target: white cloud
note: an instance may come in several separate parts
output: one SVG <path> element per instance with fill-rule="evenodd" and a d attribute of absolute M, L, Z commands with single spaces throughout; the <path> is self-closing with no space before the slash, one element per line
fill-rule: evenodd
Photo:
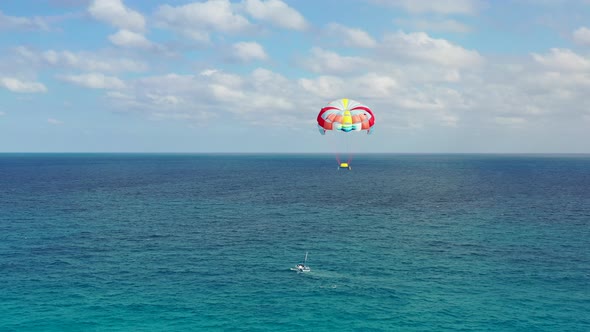
<path fill-rule="evenodd" d="M 545 90 L 555 89 L 556 84 L 564 88 L 578 88 L 590 86 L 590 75 L 586 73 L 574 71 L 567 69 L 557 70 L 554 68 L 549 68 L 549 70 L 538 73 L 533 73 L 526 81 L 532 86 Z"/>
<path fill-rule="evenodd" d="M 48 118 L 47 121 L 49 124 L 55 125 L 59 125 L 63 124 L 63 121 L 58 120 L 53 118 Z"/>
<path fill-rule="evenodd" d="M 311 94 L 324 99 L 335 99 L 344 96 L 358 96 L 366 98 L 377 98 L 390 97 L 394 95 L 398 86 L 397 82 L 393 77 L 375 73 L 368 73 L 363 75 L 344 80 L 337 76 L 323 76 L 313 79 L 299 79 L 298 84 L 307 94 Z"/>
<path fill-rule="evenodd" d="M 155 112 L 176 111 L 177 107 L 185 106 L 182 110 L 184 114 L 190 114 L 197 111 L 191 107 L 199 107 L 195 100 L 201 97 L 200 92 L 203 88 L 203 83 L 192 75 L 180 75 L 171 73 L 166 75 L 145 77 L 134 80 L 128 81 L 126 85 L 127 89 L 123 91 L 109 91 L 106 96 L 116 106 L 126 111 L 134 110 L 148 112 Z"/>
<path fill-rule="evenodd" d="M 396 19 L 395 22 L 400 25 L 405 26 L 411 27 L 412 30 L 425 31 L 447 32 L 466 33 L 471 31 L 471 28 L 465 24 L 453 19 L 431 19 L 427 20 L 423 19 Z"/>
<path fill-rule="evenodd" d="M 183 99 L 177 96 L 171 95 L 165 95 L 154 93 L 147 93 L 146 96 L 154 105 L 169 106 L 176 106 L 182 103 L 183 103 Z"/>
<path fill-rule="evenodd" d="M 0 111 L 0 116 L 2 116 L 6 115 L 6 113 L 2 111 Z"/>
<path fill-rule="evenodd" d="M 429 12 L 441 14 L 462 14 L 473 15 L 480 11 L 485 5 L 483 1 L 479 0 L 447 0 L 427 1 L 405 0 L 372 0 L 372 2 L 379 4 L 393 6 L 402 8 L 412 13 L 425 13 Z"/>
<path fill-rule="evenodd" d="M 243 100 L 247 97 L 243 92 L 229 88 L 229 87 L 218 84 L 212 84 L 208 87 L 211 91 L 213 96 L 218 99 L 223 100 L 227 102 Z"/>
<path fill-rule="evenodd" d="M 50 50 L 43 52 L 42 56 L 43 60 L 52 65 L 65 66 L 90 71 L 97 71 L 118 72 L 123 71 L 140 72 L 146 70 L 146 65 L 142 62 L 132 60 L 123 58 L 115 59 L 102 59 L 87 53 L 75 53 L 68 51 L 58 51 Z"/>
<path fill-rule="evenodd" d="M 251 26 L 250 22 L 243 16 L 237 14 L 235 6 L 228 0 L 209 0 L 205 2 L 197 2 L 175 7 L 168 5 L 161 6 L 156 10 L 155 17 L 159 26 L 169 28 L 197 41 L 204 42 L 208 41 L 210 37 L 208 32 L 213 31 L 231 32 L 234 33 L 243 31 L 249 29 Z"/>
<path fill-rule="evenodd" d="M 127 82 L 128 88 L 120 92 L 109 92 L 106 97 L 118 108 L 128 111 L 133 110 L 145 112 L 157 118 L 197 119 L 211 119 L 224 113 L 229 120 L 231 113 L 241 121 L 247 121 L 251 124 L 259 122 L 261 118 L 252 115 L 265 113 L 265 117 L 273 117 L 277 116 L 276 110 L 295 110 L 296 104 L 291 100 L 304 98 L 294 98 L 296 87 L 291 81 L 281 75 L 266 69 L 259 68 L 244 76 L 226 73 L 215 69 L 204 70 L 201 75 L 184 75 L 172 74 L 142 78 Z"/>
<path fill-rule="evenodd" d="M 245 0 L 244 3 L 245 9 L 253 18 L 264 21 L 267 21 L 279 27 L 296 30 L 302 30 L 306 29 L 308 24 L 303 16 L 296 10 L 292 8 L 282 1 L 280 0 Z"/>
<path fill-rule="evenodd" d="M 532 54 L 533 59 L 538 63 L 549 68 L 560 70 L 573 71 L 584 71 L 590 69 L 590 60 L 568 49 L 563 49 L 553 48 L 550 50 L 550 54 L 544 55 L 533 53 Z"/>
<path fill-rule="evenodd" d="M 33 17 L 31 18 L 27 17 L 23 17 L 9 16 L 0 11 L 0 31 L 5 30 L 32 30 L 30 31 L 42 30 L 46 31 L 50 29 L 46 19 L 38 17 Z"/>
<path fill-rule="evenodd" d="M 388 54 L 414 61 L 424 61 L 445 66 L 458 67 L 471 67 L 481 65 L 484 61 L 483 57 L 476 51 L 472 50 L 468 50 L 460 46 L 451 43 L 444 39 L 435 39 L 422 32 L 410 33 L 399 32 L 392 34 L 385 35 L 381 48 Z"/>
<path fill-rule="evenodd" d="M 342 73 L 336 71 L 309 78 L 289 78 L 262 67 L 244 75 L 233 74 L 216 68 L 207 68 L 194 75 L 172 74 L 142 78 L 126 82 L 127 88 L 118 92 L 109 92 L 107 98 L 120 109 L 146 112 L 155 118 L 194 119 L 209 119 L 221 116 L 228 120 L 243 121 L 245 125 L 258 125 L 262 121 L 284 123 L 284 111 L 315 109 L 332 99 L 347 97 L 363 101 L 375 109 L 380 127 L 409 131 L 453 127 L 459 132 L 474 128 L 495 128 L 499 130 L 528 129 L 543 125 L 543 118 L 581 119 L 590 107 L 586 97 L 590 92 L 590 78 L 587 74 L 540 66 L 524 58 L 517 62 L 502 62 L 494 58 L 480 65 L 455 67 L 455 62 L 447 60 L 451 67 L 431 59 L 394 57 L 384 58 L 377 54 L 368 54 L 358 66 L 359 71 Z M 333 52 L 317 49 L 318 54 L 336 59 L 333 63 L 347 59 Z M 313 124 L 313 114 L 308 123 L 294 122 L 288 126 L 304 128 Z M 436 54 L 444 54 L 435 49 Z"/>
<path fill-rule="evenodd" d="M 499 116 L 494 118 L 494 121 L 499 124 L 502 125 L 512 126 L 516 126 L 524 124 L 526 121 L 526 119 L 519 117 L 503 117 Z"/>
<path fill-rule="evenodd" d="M 94 0 L 45 0 L 52 6 L 54 6 L 59 8 L 80 7 L 87 7 L 89 3 L 93 1 Z"/>
<path fill-rule="evenodd" d="M 297 60 L 297 64 L 303 68 L 314 73 L 324 75 L 328 74 L 342 77 L 344 79 L 349 79 L 355 75 L 370 72 L 382 73 L 399 80 L 403 80 L 406 85 L 426 83 L 457 83 L 463 78 L 462 72 L 471 68 L 480 68 L 480 66 L 465 67 L 450 66 L 426 59 L 409 57 L 405 54 L 397 54 L 383 47 L 387 46 L 380 46 L 367 52 L 363 52 L 363 56 L 345 56 L 335 52 L 317 47 L 313 48 L 305 58 L 301 57 Z"/>
<path fill-rule="evenodd" d="M 325 50 L 317 47 L 312 48 L 310 57 L 302 61 L 302 65 L 307 69 L 316 73 L 330 73 L 337 74 L 355 72 L 360 70 L 363 71 L 370 62 L 360 57 L 346 56 L 342 56 L 334 52 Z"/>
<path fill-rule="evenodd" d="M 110 76 L 106 76 L 100 73 L 87 73 L 89 74 L 71 75 L 62 75 L 58 77 L 62 80 L 83 87 L 95 89 L 121 89 L 125 87 L 125 83 L 117 77 Z"/>
<path fill-rule="evenodd" d="M 298 83 L 302 94 L 306 95 L 308 99 L 314 100 L 316 105 L 322 105 L 327 101 L 345 96 L 362 101 L 374 109 L 379 120 L 378 124 L 379 128 L 389 128 L 417 130 L 427 126 L 436 127 L 455 127 L 461 124 L 461 112 L 466 109 L 465 97 L 458 91 L 444 87 L 430 86 L 417 87 L 398 82 L 396 78 L 383 73 L 367 73 L 344 80 L 337 76 L 323 76 L 313 79 L 300 79 Z"/>
<path fill-rule="evenodd" d="M 348 84 L 351 84 L 351 81 L 356 86 L 360 94 L 366 97 L 371 98 L 377 98 L 388 97 L 395 93 L 395 91 L 398 87 L 398 83 L 395 78 L 386 75 L 374 73 L 368 73 L 357 78 L 352 79 Z"/>
<path fill-rule="evenodd" d="M 338 98 L 339 96 L 348 95 L 344 92 L 346 88 L 345 83 L 342 79 L 335 76 L 320 76 L 314 79 L 307 79 L 305 78 L 299 79 L 298 83 L 301 88 L 308 93 L 310 93 L 322 99 L 330 100 Z"/>
<path fill-rule="evenodd" d="M 167 119 L 173 119 L 187 121 L 191 120 L 202 122 L 216 117 L 220 106 L 213 102 L 215 98 L 203 79 L 206 76 L 180 75 L 172 73 L 165 75 L 145 77 L 127 82 L 128 87 L 124 92 L 116 91 L 109 91 L 106 95 L 107 100 L 116 108 L 125 111 L 132 111 L 145 113 L 150 118 L 154 120 Z"/>
<path fill-rule="evenodd" d="M 214 69 L 207 69 L 202 71 L 201 70 L 200 75 L 205 76 L 210 76 L 218 72 L 218 70 Z"/>
<path fill-rule="evenodd" d="M 585 96 L 590 95 L 590 76 L 586 73 L 572 70 L 570 66 L 564 66 L 550 55 L 545 57 L 539 56 L 539 60 L 546 60 L 542 67 L 523 58 L 520 66 L 499 64 L 492 65 L 476 80 L 471 78 L 460 87 L 466 95 L 471 109 L 477 110 L 476 114 L 483 118 L 487 115 L 492 116 L 492 122 L 501 125 L 517 125 L 525 127 L 540 126 L 545 123 L 558 127 L 560 123 L 579 120 L 581 114 L 587 110 L 590 105 Z"/>
<path fill-rule="evenodd" d="M 586 27 L 580 27 L 573 32 L 573 39 L 577 44 L 584 45 L 590 45 L 590 29 Z"/>
<path fill-rule="evenodd" d="M 557 66 L 548 66 L 522 58 L 519 62 L 502 62 L 494 58 L 484 60 L 477 52 L 465 49 L 444 39 L 435 39 L 423 33 L 408 34 L 398 33 L 387 36 L 376 48 L 363 50 L 363 57 L 344 56 L 332 51 L 319 48 L 312 49 L 307 60 L 299 62 L 320 76 L 305 78 L 288 78 L 270 70 L 259 68 L 248 74 L 241 75 L 205 66 L 194 75 L 173 74 L 141 78 L 125 82 L 126 89 L 108 92 L 107 99 L 117 108 L 147 113 L 149 117 L 156 119 L 167 118 L 204 121 L 208 119 L 223 117 L 229 121 L 242 121 L 246 125 L 259 125 L 263 122 L 284 123 L 284 114 L 297 109 L 314 109 L 332 99 L 346 97 L 361 100 L 374 108 L 378 117 L 379 127 L 410 131 L 454 127 L 458 132 L 473 128 L 494 128 L 498 130 L 527 129 L 541 125 L 541 119 L 560 116 L 578 118 L 587 115 L 588 102 L 580 103 L 590 92 L 590 77 L 583 72 L 576 73 Z M 310 124 L 297 121 L 288 126 L 304 128 Z M 553 60 L 553 52 L 549 51 L 538 59 Z M 395 39 L 399 49 L 389 47 Z"/>
<path fill-rule="evenodd" d="M 343 40 L 345 45 L 347 46 L 365 48 L 371 48 L 376 47 L 377 43 L 366 31 L 356 28 L 350 28 L 336 23 L 332 23 L 328 25 L 327 29 L 330 34 L 337 36 Z"/>
<path fill-rule="evenodd" d="M 150 41 L 143 35 L 126 29 L 123 29 L 109 36 L 109 40 L 115 45 L 125 48 L 134 48 L 150 50 L 151 49 L 159 49 L 160 47 L 154 43 Z"/>
<path fill-rule="evenodd" d="M 132 10 L 125 6 L 122 0 L 94 0 L 89 6 L 88 10 L 92 17 L 98 20 L 108 23 L 115 27 L 122 29 L 126 29 L 136 31 L 144 31 L 146 23 L 143 15 L 136 11 Z"/>
<path fill-rule="evenodd" d="M 537 6 L 543 6 L 550 7 L 561 6 L 569 4 L 577 4 L 581 3 L 582 4 L 587 3 L 585 4 L 590 4 L 590 0 L 513 0 L 513 2 L 515 2 L 528 5 Z"/>
<path fill-rule="evenodd" d="M 215 73 L 209 76 L 209 82 L 213 84 L 220 84 L 229 87 L 233 89 L 240 89 L 244 86 L 245 82 L 245 78 L 239 75 L 235 74 L 227 73 L 223 71 L 216 71 Z"/>
<path fill-rule="evenodd" d="M 70 24 L 62 25 L 63 31 L 43 34 L 43 45 L 56 45 L 51 49 L 17 45 L 36 45 L 36 34 L 18 33 L 19 38 L 8 38 L 0 58 L 0 90 L 19 92 L 40 92 L 63 93 L 39 78 L 51 74 L 50 80 L 68 89 L 79 90 L 76 86 L 102 90 L 103 100 L 88 100 L 101 109 L 130 111 L 154 120 L 166 118 L 181 120 L 180 127 L 193 123 L 198 126 L 209 119 L 217 119 L 210 128 L 216 133 L 260 124 L 270 131 L 294 128 L 315 134 L 314 119 L 320 107 L 332 99 L 346 97 L 359 100 L 374 108 L 378 120 L 376 134 L 393 145 L 401 146 L 412 140 L 433 140 L 465 146 L 502 139 L 517 146 L 522 138 L 541 145 L 551 138 L 565 143 L 570 132 L 586 130 L 590 119 L 590 47 L 590 28 L 578 14 L 582 0 L 577 0 L 569 7 L 566 0 L 540 0 L 543 4 L 530 0 L 510 0 L 524 6 L 534 6 L 534 16 L 522 16 L 523 21 L 506 22 L 506 30 L 523 32 L 523 22 L 540 23 L 525 26 L 533 34 L 543 24 L 563 29 L 562 19 L 571 16 L 570 28 L 566 32 L 575 48 L 551 48 L 559 45 L 538 44 L 533 51 L 522 52 L 525 45 L 505 55 L 489 44 L 483 49 L 471 43 L 482 32 L 472 26 L 473 21 L 493 21 L 496 13 L 511 9 L 506 4 L 487 1 L 424 1 L 396 0 L 335 1 L 341 8 L 336 12 L 330 10 L 308 17 L 302 6 L 307 0 L 176 0 L 144 3 L 140 0 L 46 0 L 47 9 L 67 9 L 58 3 L 87 4 L 68 8 L 81 24 L 87 16 L 107 32 L 103 37 L 71 48 L 63 45 L 73 38 Z M 55 16 L 32 17 L 37 12 L 14 14 L 0 11 L 0 32 L 52 30 L 62 18 Z M 275 52 L 277 32 L 292 29 L 288 36 L 295 38 Z M 474 33 L 468 38 L 454 34 L 453 40 L 435 32 Z M 68 107 L 64 102 L 71 97 L 56 95 L 55 107 Z M 36 95 L 12 94 L 17 100 L 29 102 Z M 208 45 L 198 45 L 184 36 L 200 41 L 214 41 Z M 174 59 L 161 57 L 173 49 L 177 52 Z M 252 63 L 270 66 L 248 71 Z M 300 148 L 314 148 L 310 137 Z M 562 4 L 557 7 L 541 7 L 550 2 Z M 468 136 L 468 132 L 477 133 L 479 140 Z M 485 2 L 495 9 L 486 13 Z M 164 29 L 147 32 L 153 25 Z M 404 27 L 404 32 L 396 32 L 396 26 Z M 4 111 L 13 115 L 11 110 L 0 107 Z M 227 60 L 244 60 L 242 64 Z M 589 134 L 579 135 L 587 141 Z"/>
<path fill-rule="evenodd" d="M 13 92 L 22 93 L 38 93 L 47 92 L 47 88 L 42 83 L 26 81 L 22 81 L 16 78 L 8 77 L 0 77 L 0 87 L 3 87 L 8 90 Z"/>
<path fill-rule="evenodd" d="M 241 60 L 245 61 L 260 60 L 266 60 L 268 57 L 263 47 L 259 44 L 255 42 L 238 42 L 233 45 L 234 52 L 236 57 Z"/>
<path fill-rule="evenodd" d="M 110 55 L 103 55 L 87 52 L 81 52 L 61 51 L 49 50 L 42 52 L 37 52 L 25 47 L 16 47 L 16 53 L 23 59 L 33 63 L 47 65 L 55 67 L 61 67 L 77 69 L 87 71 L 114 72 L 141 72 L 147 70 L 147 66 L 143 61 L 139 61 L 126 58 L 117 57 Z"/>
<path fill-rule="evenodd" d="M 109 91 L 105 94 L 110 98 L 117 99 L 123 100 L 124 99 L 128 99 L 126 100 L 132 99 L 132 96 L 119 91 Z"/>

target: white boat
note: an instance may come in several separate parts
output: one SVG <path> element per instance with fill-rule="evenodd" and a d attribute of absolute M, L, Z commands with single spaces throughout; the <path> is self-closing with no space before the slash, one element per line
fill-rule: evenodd
<path fill-rule="evenodd" d="M 311 271 L 310 267 L 306 265 L 306 264 L 308 253 L 306 252 L 304 260 L 304 262 L 302 263 L 297 264 L 296 266 L 291 268 L 291 270 L 296 271 L 299 273 L 309 272 Z"/>

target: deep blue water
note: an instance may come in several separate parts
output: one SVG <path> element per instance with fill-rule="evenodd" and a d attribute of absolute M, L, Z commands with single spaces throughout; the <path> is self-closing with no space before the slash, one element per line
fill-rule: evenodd
<path fill-rule="evenodd" d="M 352 171 L 338 171 L 331 155 L 17 154 L 0 154 L 0 331 L 473 331 L 590 331 L 590 156 L 540 155 L 355 155 Z M 288 269 L 302 259 L 307 250 L 312 273 L 300 275 Z"/>

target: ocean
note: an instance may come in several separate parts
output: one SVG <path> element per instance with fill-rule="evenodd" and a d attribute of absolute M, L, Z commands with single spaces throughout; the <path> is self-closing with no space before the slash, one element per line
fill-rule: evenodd
<path fill-rule="evenodd" d="M 331 154 L 0 154 L 0 331 L 576 331 L 590 331 L 590 155 L 355 154 L 351 171 L 339 169 Z M 289 269 L 302 261 L 307 251 L 311 273 L 297 273 Z"/>

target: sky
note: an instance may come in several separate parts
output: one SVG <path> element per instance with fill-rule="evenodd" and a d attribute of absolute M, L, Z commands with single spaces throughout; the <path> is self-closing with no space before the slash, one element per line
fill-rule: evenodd
<path fill-rule="evenodd" d="M 341 149 L 344 141 L 352 151 L 396 153 L 590 153 L 590 0 L 423 0 L 181 0 L 5 0 L 0 3 L 0 152 L 241 152 L 322 153 Z M 362 132 L 320 134 L 315 120 L 320 109 L 332 100 L 349 97 L 370 107 L 375 115 L 375 131 L 370 136 Z"/>

